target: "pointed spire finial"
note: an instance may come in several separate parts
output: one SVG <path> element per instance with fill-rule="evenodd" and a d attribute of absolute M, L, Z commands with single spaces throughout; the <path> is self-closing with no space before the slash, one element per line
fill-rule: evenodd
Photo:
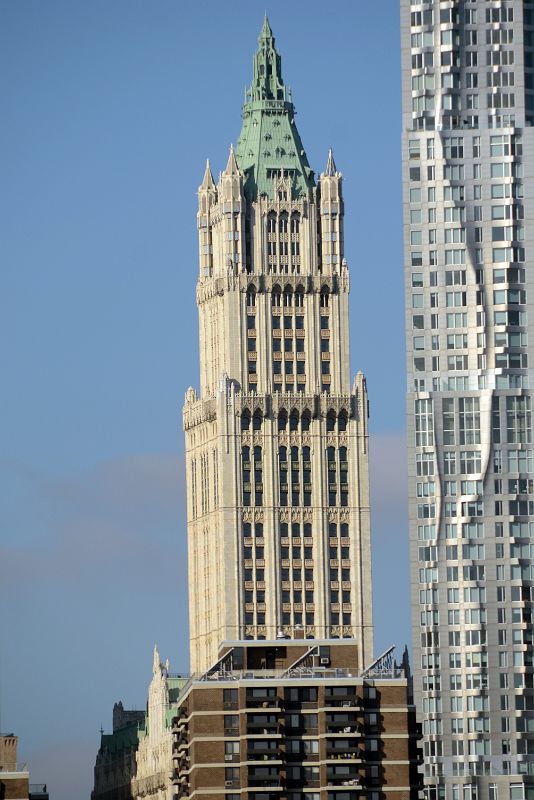
<path fill-rule="evenodd" d="M 208 160 L 207 158 L 206 163 L 205 171 L 202 183 L 200 188 L 206 190 L 210 189 L 215 188 L 215 184 L 211 170 L 209 158 Z"/>
<path fill-rule="evenodd" d="M 230 146 L 230 152 L 226 168 L 225 173 L 229 175 L 239 175 L 239 170 L 235 156 L 233 145 L 232 143 Z"/>
<path fill-rule="evenodd" d="M 154 645 L 153 662 L 153 675 L 157 674 L 160 670 L 160 659 L 157 644 Z"/>
<path fill-rule="evenodd" d="M 333 157 L 333 153 L 332 148 L 329 148 L 328 155 L 327 163 L 326 167 L 325 174 L 330 177 L 334 177 L 336 175 L 337 171 L 336 165 Z"/>
<path fill-rule="evenodd" d="M 268 39 L 273 38 L 272 30 L 267 16 L 267 12 L 265 11 L 263 24 L 260 33 L 259 39 Z"/>

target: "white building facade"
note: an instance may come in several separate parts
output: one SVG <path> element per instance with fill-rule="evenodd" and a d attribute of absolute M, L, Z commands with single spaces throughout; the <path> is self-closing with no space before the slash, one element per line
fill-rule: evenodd
<path fill-rule="evenodd" d="M 254 61 L 254 78 L 245 100 L 242 133 L 216 185 L 208 164 L 199 193 L 198 219 L 200 266 L 197 294 L 200 341 L 200 392 L 188 389 L 184 410 L 187 470 L 191 670 L 204 671 L 215 661 L 222 640 L 294 638 L 356 638 L 361 666 L 372 660 L 372 629 L 368 465 L 367 392 L 362 373 L 351 382 L 349 367 L 348 295 L 350 274 L 344 257 L 342 179 L 330 153 L 325 171 L 316 183 L 296 128 L 290 90 L 283 84 L 280 61 L 269 24 L 265 19 Z"/>
<path fill-rule="evenodd" d="M 426 797 L 430 800 L 511 800 L 534 797 L 534 712 L 532 622 L 534 563 L 534 499 L 531 401 L 534 359 L 534 180 L 534 5 L 530 2 L 401 0 L 403 111 L 404 242 L 408 399 L 409 499 L 415 693 L 424 735 Z"/>

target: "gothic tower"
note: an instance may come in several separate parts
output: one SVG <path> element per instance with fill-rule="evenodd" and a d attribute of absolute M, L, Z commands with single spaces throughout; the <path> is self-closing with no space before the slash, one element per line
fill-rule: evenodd
<path fill-rule="evenodd" d="M 206 669 L 215 661 L 221 640 L 296 638 L 354 638 L 358 645 L 360 668 L 372 659 L 371 568 L 368 469 L 368 406 L 365 377 L 360 373 L 350 382 L 348 309 L 349 271 L 343 252 L 343 212 L 342 179 L 330 151 L 325 170 L 316 182 L 296 127 L 291 92 L 283 83 L 280 58 L 266 17 L 253 64 L 253 80 L 244 100 L 242 132 L 216 185 L 208 162 L 198 196 L 200 271 L 197 287 L 200 346 L 200 394 L 190 387 L 186 395 L 183 418 L 186 438 L 191 668 L 195 672 Z"/>

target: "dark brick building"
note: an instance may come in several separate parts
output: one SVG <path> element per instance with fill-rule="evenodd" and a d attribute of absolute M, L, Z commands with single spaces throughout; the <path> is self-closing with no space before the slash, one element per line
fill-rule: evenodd
<path fill-rule="evenodd" d="M 390 657 L 376 663 L 370 669 L 358 675 L 356 646 L 353 641 L 333 640 L 312 642 L 301 640 L 279 640 L 224 644 L 219 661 L 204 675 L 191 679 L 181 695 L 173 725 L 174 797 L 204 800 L 335 800 L 411 800 L 418 797 L 418 737 L 413 706 L 409 702 L 409 681 Z"/>

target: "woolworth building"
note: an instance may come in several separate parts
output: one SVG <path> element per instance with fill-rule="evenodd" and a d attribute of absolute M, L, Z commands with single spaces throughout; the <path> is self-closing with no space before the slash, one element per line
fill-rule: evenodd
<path fill-rule="evenodd" d="M 354 639 L 357 645 L 359 670 L 371 661 L 373 644 L 368 466 L 368 402 L 364 376 L 360 372 L 351 383 L 349 351 L 349 267 L 344 257 L 342 177 L 329 151 L 325 170 L 315 179 L 297 130 L 291 92 L 282 80 L 281 61 L 269 23 L 265 18 L 253 64 L 253 79 L 244 101 L 241 133 L 216 184 L 208 162 L 198 194 L 199 274 L 197 288 L 200 347 L 200 390 L 187 391 L 183 417 L 186 439 L 191 671 L 205 671 L 216 661 L 221 641 L 296 639 Z"/>

